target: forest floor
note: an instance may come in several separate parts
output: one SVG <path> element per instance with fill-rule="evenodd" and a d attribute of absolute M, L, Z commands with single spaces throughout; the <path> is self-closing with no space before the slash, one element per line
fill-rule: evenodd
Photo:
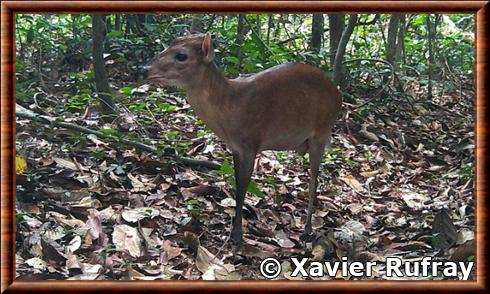
<path fill-rule="evenodd" d="M 281 261 L 282 271 L 276 279 L 305 279 L 301 276 L 293 277 L 290 257 L 308 257 L 317 261 L 335 261 L 347 257 L 349 261 L 377 262 L 370 277 L 342 276 L 340 271 L 334 275 L 315 279 L 390 279 L 386 274 L 386 257 L 391 256 L 414 262 L 430 257 L 435 260 L 472 261 L 475 255 L 474 236 L 475 220 L 474 175 L 474 93 L 470 86 L 439 95 L 427 103 L 425 87 L 417 85 L 405 95 L 386 93 L 357 109 L 346 103 L 334 131 L 331 150 L 325 154 L 320 172 L 318 202 L 313 218 L 313 238 L 301 241 L 307 210 L 308 159 L 292 152 L 264 152 L 258 158 L 244 213 L 244 244 L 238 251 L 228 240 L 234 208 L 233 173 L 230 154 L 222 143 L 194 115 L 182 94 L 145 85 L 134 89 L 123 87 L 117 101 L 120 117 L 113 122 L 104 123 L 95 108 L 67 107 L 73 100 L 55 89 L 44 99 L 22 103 L 25 108 L 72 123 L 148 144 L 164 146 L 162 154 L 153 154 L 72 130 L 53 127 L 24 119 L 17 119 L 17 149 L 19 160 L 26 159 L 27 163 L 17 174 L 16 231 L 16 274 L 18 279 L 131 280 L 264 279 L 259 270 L 262 259 L 273 257 Z M 219 162 L 222 169 L 212 171 L 202 167 L 190 167 L 171 160 L 174 153 L 188 157 Z M 438 273 L 424 278 L 405 275 L 391 279 L 459 279 Z M 345 91 L 362 102 L 370 98 L 369 93 L 350 88 Z"/>

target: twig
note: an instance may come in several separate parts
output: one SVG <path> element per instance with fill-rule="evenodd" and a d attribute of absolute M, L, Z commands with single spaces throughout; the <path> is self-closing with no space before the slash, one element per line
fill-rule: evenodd
<path fill-rule="evenodd" d="M 156 147 L 137 142 L 107 134 L 74 124 L 58 121 L 54 118 L 49 116 L 40 115 L 28 110 L 17 104 L 16 107 L 16 116 L 20 118 L 28 119 L 32 121 L 36 121 L 45 124 L 50 124 L 59 127 L 78 131 L 82 133 L 95 135 L 100 138 L 110 139 L 116 142 L 136 148 L 140 150 L 156 154 L 161 154 L 160 150 Z M 177 156 L 172 156 L 173 159 L 178 162 L 188 166 L 203 167 L 210 169 L 217 169 L 221 168 L 221 165 L 212 161 L 201 160 Z"/>

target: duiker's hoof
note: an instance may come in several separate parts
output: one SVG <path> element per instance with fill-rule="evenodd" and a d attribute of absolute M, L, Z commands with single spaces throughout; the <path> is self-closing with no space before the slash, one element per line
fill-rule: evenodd
<path fill-rule="evenodd" d="M 309 233 L 306 232 L 306 231 L 300 236 L 300 240 L 306 242 L 313 241 L 315 237 L 315 234 L 311 232 Z"/>
<path fill-rule="evenodd" d="M 238 245 L 238 246 L 242 244 L 243 238 L 242 234 L 241 233 L 239 234 L 234 234 L 232 233 L 231 237 L 231 241 L 233 245 Z"/>

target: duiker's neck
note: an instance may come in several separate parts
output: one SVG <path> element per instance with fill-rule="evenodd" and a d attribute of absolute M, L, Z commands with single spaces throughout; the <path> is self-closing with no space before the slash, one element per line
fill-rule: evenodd
<path fill-rule="evenodd" d="M 216 99 L 220 99 L 226 92 L 229 86 L 227 78 L 223 76 L 219 69 L 213 61 L 206 68 L 198 80 L 196 80 L 191 84 L 186 89 L 188 96 L 199 99 L 201 97 L 207 99 L 211 96 Z"/>

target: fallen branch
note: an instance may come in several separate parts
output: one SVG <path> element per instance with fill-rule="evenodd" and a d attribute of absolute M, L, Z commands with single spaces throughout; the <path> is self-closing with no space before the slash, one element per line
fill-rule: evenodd
<path fill-rule="evenodd" d="M 21 118 L 39 122 L 45 124 L 50 124 L 57 127 L 73 130 L 87 134 L 92 134 L 102 139 L 109 139 L 122 144 L 136 148 L 140 150 L 160 155 L 161 151 L 156 147 L 137 142 L 107 134 L 74 124 L 58 121 L 54 118 L 49 116 L 37 114 L 17 104 L 16 105 L 16 116 Z M 201 160 L 177 156 L 172 156 L 172 159 L 184 165 L 196 167 L 204 167 L 210 169 L 220 169 L 221 165 L 212 161 Z"/>

